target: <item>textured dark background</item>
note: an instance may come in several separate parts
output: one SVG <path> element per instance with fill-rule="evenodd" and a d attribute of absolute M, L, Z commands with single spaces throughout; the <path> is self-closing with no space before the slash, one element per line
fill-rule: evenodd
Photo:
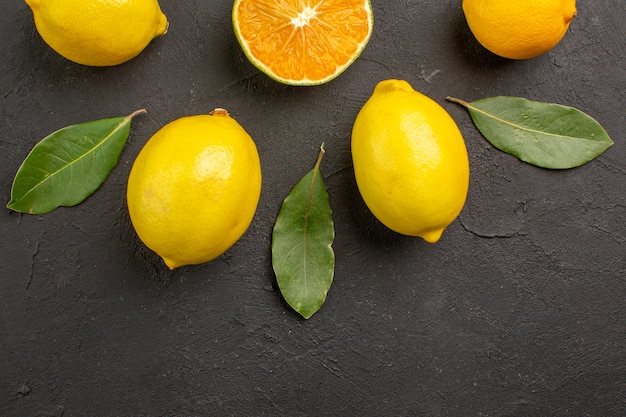
<path fill-rule="evenodd" d="M 0 202 L 8 203 L 13 175 L 34 144 L 50 132 L 70 124 L 128 114 L 141 107 L 149 112 L 133 120 L 131 135 L 119 163 L 101 189 L 79 206 L 32 217 L 0 209 L 0 416 L 622 416 L 626 414 L 626 189 L 624 0 L 578 1 L 579 13 L 562 42 L 547 55 L 520 62 L 500 59 L 481 48 L 469 33 L 459 1 L 373 1 L 375 29 L 368 47 L 351 68 L 332 83 L 308 89 L 278 85 L 251 66 L 241 52 L 231 29 L 231 1 L 161 1 L 170 22 L 169 34 L 154 41 L 137 59 L 113 68 L 89 68 L 62 59 L 40 40 L 25 2 L 3 0 L 0 4 L 0 88 L 2 131 L 0 138 Z M 243 239 L 212 263 L 170 271 L 134 236 L 125 205 L 125 182 L 136 154 L 155 131 L 177 117 L 208 112 L 225 106 L 257 142 L 264 174 L 263 189 L 256 217 Z M 436 245 L 389 232 L 372 217 L 358 195 L 351 164 L 350 137 L 353 120 L 379 80 L 401 77 L 443 105 L 456 120 L 465 137 L 471 161 L 471 185 L 465 209 Z M 616 143 L 596 160 L 568 171 L 539 170 L 493 148 L 480 136 L 464 109 L 444 100 L 449 94 L 469 101 L 495 95 L 513 95 L 574 106 L 597 118 Z M 322 166 L 336 222 L 336 272 L 325 306 L 307 322 L 291 311 L 274 288 L 270 252 L 272 226 L 282 201 L 296 181 L 312 167 L 322 141 L 328 150 Z"/>

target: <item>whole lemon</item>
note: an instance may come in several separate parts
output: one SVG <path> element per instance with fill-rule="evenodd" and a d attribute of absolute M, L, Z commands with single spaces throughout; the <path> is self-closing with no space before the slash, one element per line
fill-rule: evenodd
<path fill-rule="evenodd" d="M 127 188 L 127 203 L 131 221 L 140 239 L 161 257 L 170 269 L 186 265 L 203 263 L 217 258 L 235 243 L 249 227 L 255 213 L 261 190 L 261 167 L 256 145 L 244 129 L 223 109 L 216 109 L 208 115 L 199 115 L 180 118 L 164 126 L 149 140 L 137 156 L 130 173 Z"/>
<path fill-rule="evenodd" d="M 462 6 L 468 24 L 475 37 L 485 48 L 502 57 L 513 59 L 526 59 L 538 56 L 548 51 L 560 42 L 576 14 L 576 0 L 463 0 Z"/>
<path fill-rule="evenodd" d="M 409 83 L 403 80 L 385 80 L 377 84 L 372 95 L 359 112 L 353 125 L 351 148 L 355 175 L 358 188 L 366 204 L 374 215 L 387 227 L 401 234 L 421 237 L 428 242 L 433 243 L 439 240 L 444 230 L 459 214 L 465 204 L 469 183 L 469 162 L 464 140 L 455 122 L 441 106 L 428 97 L 414 90 Z"/>
<path fill-rule="evenodd" d="M 154 38 L 167 32 L 168 24 L 167 18 L 162 12 L 157 0 L 25 0 L 32 10 L 36 27 L 43 40 L 63 57 L 80 64 L 92 66 L 111 66 L 123 63 L 137 56 Z"/>

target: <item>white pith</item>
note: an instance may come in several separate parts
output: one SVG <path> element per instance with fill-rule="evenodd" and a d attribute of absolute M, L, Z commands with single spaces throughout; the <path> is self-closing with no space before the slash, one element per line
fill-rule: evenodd
<path fill-rule="evenodd" d="M 317 6 L 314 7 L 306 6 L 303 11 L 299 13 L 296 17 L 291 20 L 291 23 L 297 28 L 301 28 L 301 27 L 309 25 L 311 20 L 315 18 L 318 14 L 316 10 Z"/>

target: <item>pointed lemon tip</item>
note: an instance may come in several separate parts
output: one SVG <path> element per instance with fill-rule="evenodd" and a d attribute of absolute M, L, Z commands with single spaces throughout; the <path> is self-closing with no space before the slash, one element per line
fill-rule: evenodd
<path fill-rule="evenodd" d="M 179 267 L 185 266 L 187 264 L 168 258 L 162 258 L 167 267 L 171 270 L 173 270 Z"/>
<path fill-rule="evenodd" d="M 32 9 L 34 9 L 39 6 L 40 2 L 40 0 L 25 0 L 25 3 Z"/>
<path fill-rule="evenodd" d="M 406 80 L 394 79 L 384 80 L 379 82 L 376 86 L 374 92 L 376 93 L 380 93 L 396 91 L 415 91 L 412 87 Z"/>
<path fill-rule="evenodd" d="M 570 6 L 565 9 L 564 14 L 564 19 L 565 23 L 569 23 L 575 18 L 577 14 L 577 10 L 574 1 Z"/>
<path fill-rule="evenodd" d="M 160 36 L 166 34 L 168 30 L 169 26 L 169 22 L 166 17 L 164 13 L 160 13 L 159 19 L 157 24 L 156 35 L 154 36 Z M 33 1 L 31 0 L 26 0 L 29 1 Z"/>
<path fill-rule="evenodd" d="M 426 242 L 431 243 L 436 243 L 441 237 L 444 230 L 445 229 L 441 229 L 437 230 L 429 231 L 420 235 L 420 237 L 424 239 Z"/>

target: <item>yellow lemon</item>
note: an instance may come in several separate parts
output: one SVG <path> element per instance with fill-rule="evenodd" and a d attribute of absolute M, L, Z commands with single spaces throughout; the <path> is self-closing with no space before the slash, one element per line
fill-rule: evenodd
<path fill-rule="evenodd" d="M 92 66 L 111 66 L 123 63 L 135 57 L 156 37 L 165 33 L 168 27 L 168 22 L 161 10 L 157 0 L 25 0 L 32 10 L 36 27 L 43 40 L 63 57 L 80 64 Z"/>
<path fill-rule="evenodd" d="M 164 126 L 145 145 L 136 158 L 129 176 L 127 190 L 127 203 L 131 221 L 140 239 L 151 249 L 161 256 L 168 267 L 172 269 L 186 265 L 203 263 L 217 258 L 240 239 L 251 223 L 259 200 L 262 182 L 260 160 L 255 143 L 243 128 L 223 109 L 216 109 L 208 115 L 199 115 L 180 118 Z"/>
<path fill-rule="evenodd" d="M 359 191 L 370 210 L 385 226 L 401 234 L 421 237 L 428 242 L 434 243 L 439 240 L 444 230 L 459 214 L 465 204 L 469 183 L 469 162 L 464 140 L 455 122 L 441 106 L 428 97 L 414 90 L 409 83 L 403 80 L 384 80 L 376 86 L 372 95 L 359 112 L 353 126 L 351 148 L 355 175 Z"/>
<path fill-rule="evenodd" d="M 485 48 L 502 57 L 513 59 L 526 59 L 538 56 L 548 51 L 558 44 L 566 32 L 570 23 L 576 14 L 576 0 L 463 0 L 462 6 L 470 29 L 476 38 Z"/>

